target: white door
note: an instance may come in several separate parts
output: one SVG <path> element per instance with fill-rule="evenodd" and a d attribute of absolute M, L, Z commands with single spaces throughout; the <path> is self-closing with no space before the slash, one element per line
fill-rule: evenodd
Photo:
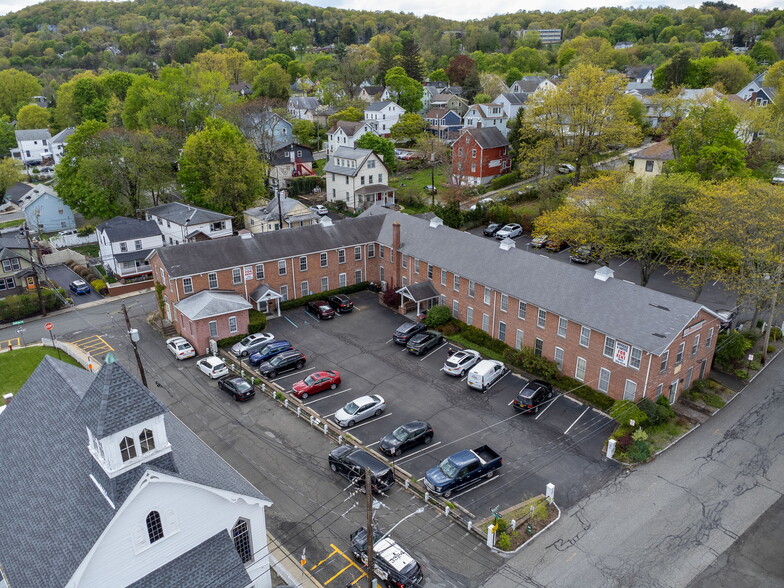
<path fill-rule="evenodd" d="M 669 399 L 670 404 L 674 403 L 675 400 L 677 396 L 677 394 L 679 383 L 679 379 L 678 381 L 677 379 L 672 382 L 670 386 Z"/>
<path fill-rule="evenodd" d="M 167 296 L 164 296 L 164 304 L 165 312 L 167 320 L 172 321 L 172 316 L 171 309 L 168 298 Z"/>

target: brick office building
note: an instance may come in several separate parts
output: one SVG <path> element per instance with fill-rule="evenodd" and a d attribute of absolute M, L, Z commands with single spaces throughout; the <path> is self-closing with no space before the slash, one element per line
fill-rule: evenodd
<path fill-rule="evenodd" d="M 530 346 L 539 354 L 556 362 L 564 373 L 618 399 L 650 397 L 666 394 L 673 401 L 681 391 L 705 375 L 713 357 L 720 320 L 716 314 L 699 304 L 613 278 L 610 268 L 601 268 L 595 272 L 517 249 L 509 239 L 501 243 L 445 227 L 437 218 L 429 221 L 374 206 L 357 218 L 265 234 L 164 248 L 150 256 L 156 277 L 167 286 L 164 294 L 171 303 L 205 289 L 230 289 L 260 308 L 262 295 L 291 298 L 365 280 L 382 281 L 389 287 L 414 291 L 416 302 L 404 292 L 403 303 L 446 304 L 458 319 L 478 327 L 514 347 Z"/>

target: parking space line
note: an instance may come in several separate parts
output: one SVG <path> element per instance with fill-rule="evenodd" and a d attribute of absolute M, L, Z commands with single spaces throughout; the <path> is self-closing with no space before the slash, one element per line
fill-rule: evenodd
<path fill-rule="evenodd" d="M 444 342 L 440 346 L 436 348 L 430 353 L 419 360 L 423 361 L 438 351 L 442 348 L 448 343 Z"/>
<path fill-rule="evenodd" d="M 367 446 L 365 447 L 372 447 L 380 443 L 380 440 L 370 444 L 365 445 Z"/>
<path fill-rule="evenodd" d="M 388 413 L 381 416 L 371 419 L 365 421 L 352 427 L 344 429 L 344 431 L 352 431 L 357 429 L 368 424 L 372 423 L 387 417 L 392 416 L 393 413 Z"/>
<path fill-rule="evenodd" d="M 273 382 L 277 382 L 284 379 L 292 377 L 301 375 L 309 372 L 316 371 L 317 368 L 313 367 L 306 370 L 302 370 L 283 376 L 270 380 Z"/>
<path fill-rule="evenodd" d="M 388 343 L 393 342 L 393 338 L 391 338 L 384 343 L 386 344 L 390 344 Z"/>
<path fill-rule="evenodd" d="M 567 434 L 571 429 L 580 419 L 580 418 L 590 410 L 590 407 L 587 407 L 575 420 L 566 430 L 563 434 Z"/>
<path fill-rule="evenodd" d="M 485 390 L 485 392 L 489 391 L 491 389 L 509 374 L 511 373 L 511 370 L 508 370 L 499 378 Z"/>
<path fill-rule="evenodd" d="M 551 401 L 547 403 L 547 406 L 536 415 L 535 420 L 539 420 L 537 419 L 544 414 L 555 402 L 559 396 L 557 394 Z"/>
<path fill-rule="evenodd" d="M 352 390 L 352 388 L 348 388 L 328 395 L 321 395 L 317 398 L 308 402 L 304 403 L 306 406 L 318 401 L 327 399 L 335 396 Z"/>
<path fill-rule="evenodd" d="M 299 326 L 290 319 L 286 316 L 284 315 L 283 319 L 284 318 L 292 325 L 296 328 Z"/>
<path fill-rule="evenodd" d="M 326 585 L 339 576 L 344 572 L 353 566 L 353 562 L 349 562 L 344 568 L 340 570 L 330 578 L 324 582 L 324 585 Z"/>

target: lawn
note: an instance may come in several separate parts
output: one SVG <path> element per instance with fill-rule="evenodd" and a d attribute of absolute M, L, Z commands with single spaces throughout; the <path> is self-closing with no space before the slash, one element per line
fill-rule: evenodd
<path fill-rule="evenodd" d="M 57 356 L 59 350 L 41 346 L 36 346 L 17 349 L 0 354 L 0 373 L 4 375 L 0 383 L 0 395 L 17 392 L 33 372 L 45 355 Z M 60 359 L 74 365 L 80 365 L 64 352 L 60 350 Z"/>
<path fill-rule="evenodd" d="M 70 249 L 83 255 L 89 257 L 99 257 L 99 246 L 96 242 L 95 244 L 87 244 L 83 245 L 71 246 Z"/>
<path fill-rule="evenodd" d="M 17 219 L 15 220 L 8 221 L 2 222 L 0 222 L 0 229 L 11 227 L 19 226 L 25 222 L 25 219 Z"/>

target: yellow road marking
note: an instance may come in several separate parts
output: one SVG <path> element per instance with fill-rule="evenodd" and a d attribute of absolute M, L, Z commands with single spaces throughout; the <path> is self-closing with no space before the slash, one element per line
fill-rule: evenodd
<path fill-rule="evenodd" d="M 344 553 L 333 544 L 329 544 L 333 551 L 323 559 L 311 567 L 312 572 L 336 555 L 340 556 L 347 561 L 347 565 L 323 583 L 324 587 L 348 570 L 352 568 L 357 570 L 360 574 L 357 578 L 351 581 L 349 585 L 352 586 L 367 575 L 363 569 L 355 563 L 353 559 Z"/>
<path fill-rule="evenodd" d="M 333 580 L 344 573 L 346 570 L 352 567 L 352 563 L 349 563 L 342 569 L 335 574 L 330 578 L 327 581 L 323 582 L 323 585 L 327 585 Z"/>
<path fill-rule="evenodd" d="M 318 563 L 311 567 L 311 571 L 314 570 L 325 562 L 332 557 L 332 555 L 336 554 L 339 550 L 333 545 L 330 545 L 333 547 L 333 551 Z"/>
<path fill-rule="evenodd" d="M 115 350 L 114 348 L 107 343 L 100 335 L 94 335 L 89 337 L 84 338 L 71 342 L 72 343 L 84 351 L 94 356 L 101 355 Z"/>

